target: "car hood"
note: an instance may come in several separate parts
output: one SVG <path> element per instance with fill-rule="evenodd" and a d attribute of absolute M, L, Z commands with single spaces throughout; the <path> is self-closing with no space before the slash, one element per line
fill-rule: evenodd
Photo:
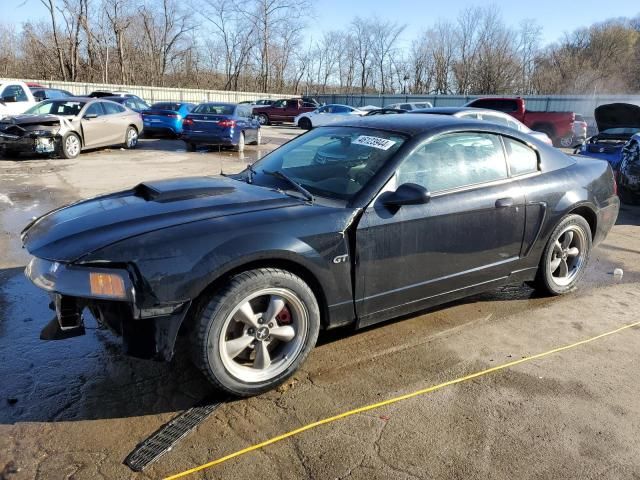
<path fill-rule="evenodd" d="M 274 190 L 223 177 L 194 177 L 141 183 L 132 189 L 86 200 L 49 212 L 31 223 L 22 232 L 23 245 L 32 255 L 52 261 L 69 262 L 75 261 L 92 252 L 116 242 L 152 231 L 195 221 L 301 204 L 301 200 L 287 196 Z"/>
<path fill-rule="evenodd" d="M 626 103 L 613 103 L 600 106 L 596 108 L 594 114 L 597 126 L 600 132 L 613 128 L 640 128 L 640 106 Z"/>
<path fill-rule="evenodd" d="M 31 114 L 23 114 L 19 115 L 9 116 L 3 118 L 2 121 L 4 123 L 9 123 L 17 125 L 28 125 L 37 124 L 39 125 L 56 124 L 60 122 L 60 116 L 48 114 L 41 115 Z"/>

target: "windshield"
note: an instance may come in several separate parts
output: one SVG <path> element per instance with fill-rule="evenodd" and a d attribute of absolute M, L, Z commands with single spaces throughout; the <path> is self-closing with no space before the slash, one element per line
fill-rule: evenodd
<path fill-rule="evenodd" d="M 359 192 L 405 142 L 406 138 L 396 133 L 362 128 L 346 127 L 325 127 L 313 130 L 295 139 L 269 154 L 254 165 L 253 183 L 264 186 L 275 187 L 290 191 L 290 185 L 285 181 L 267 173 L 281 171 L 313 195 L 348 201 Z"/>
<path fill-rule="evenodd" d="M 53 100 L 49 101 L 45 101 L 38 104 L 25 111 L 25 114 L 34 114 L 39 115 L 50 114 L 62 116 L 77 116 L 85 104 L 85 102 L 75 101 Z"/>
<path fill-rule="evenodd" d="M 234 105 L 220 104 L 199 104 L 191 113 L 200 114 L 227 115 L 232 115 L 234 111 L 235 107 Z"/>

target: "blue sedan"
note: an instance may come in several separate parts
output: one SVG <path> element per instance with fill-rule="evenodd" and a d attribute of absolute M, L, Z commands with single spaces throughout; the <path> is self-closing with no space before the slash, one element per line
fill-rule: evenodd
<path fill-rule="evenodd" d="M 159 102 L 154 104 L 147 110 L 142 113 L 145 134 L 166 134 L 177 137 L 183 132 L 183 120 L 193 109 L 195 105 L 191 103 L 169 102 Z"/>
<path fill-rule="evenodd" d="M 251 107 L 247 105 L 227 103 L 201 103 L 184 120 L 182 137 L 190 151 L 195 151 L 198 145 L 212 145 L 232 147 L 236 151 L 243 151 L 246 143 L 257 145 L 261 144 L 261 132 L 259 122 L 253 117 Z"/>

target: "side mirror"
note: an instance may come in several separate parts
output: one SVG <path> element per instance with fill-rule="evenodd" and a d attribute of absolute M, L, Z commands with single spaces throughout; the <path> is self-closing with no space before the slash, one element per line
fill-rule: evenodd
<path fill-rule="evenodd" d="M 85 114 L 83 118 L 88 120 L 97 118 L 98 116 L 97 114 L 93 113 L 87 113 L 89 114 Z"/>
<path fill-rule="evenodd" d="M 393 206 L 398 207 L 404 205 L 410 205 L 425 204 L 429 202 L 431 198 L 431 194 L 422 186 L 412 183 L 405 183 L 398 187 L 395 192 L 387 192 L 380 197 L 380 201 L 386 206 Z"/>
<path fill-rule="evenodd" d="M 15 96 L 13 96 L 9 95 L 11 96 L 6 96 L 2 97 L 2 101 L 5 103 L 12 103 L 17 102 L 17 97 Z"/>

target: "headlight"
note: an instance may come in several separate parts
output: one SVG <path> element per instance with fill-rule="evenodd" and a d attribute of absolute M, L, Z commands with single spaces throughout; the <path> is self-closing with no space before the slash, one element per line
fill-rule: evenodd
<path fill-rule="evenodd" d="M 46 130 L 33 130 L 29 132 L 32 135 L 41 136 L 48 135 L 52 136 L 56 134 L 57 132 L 58 131 Z"/>

